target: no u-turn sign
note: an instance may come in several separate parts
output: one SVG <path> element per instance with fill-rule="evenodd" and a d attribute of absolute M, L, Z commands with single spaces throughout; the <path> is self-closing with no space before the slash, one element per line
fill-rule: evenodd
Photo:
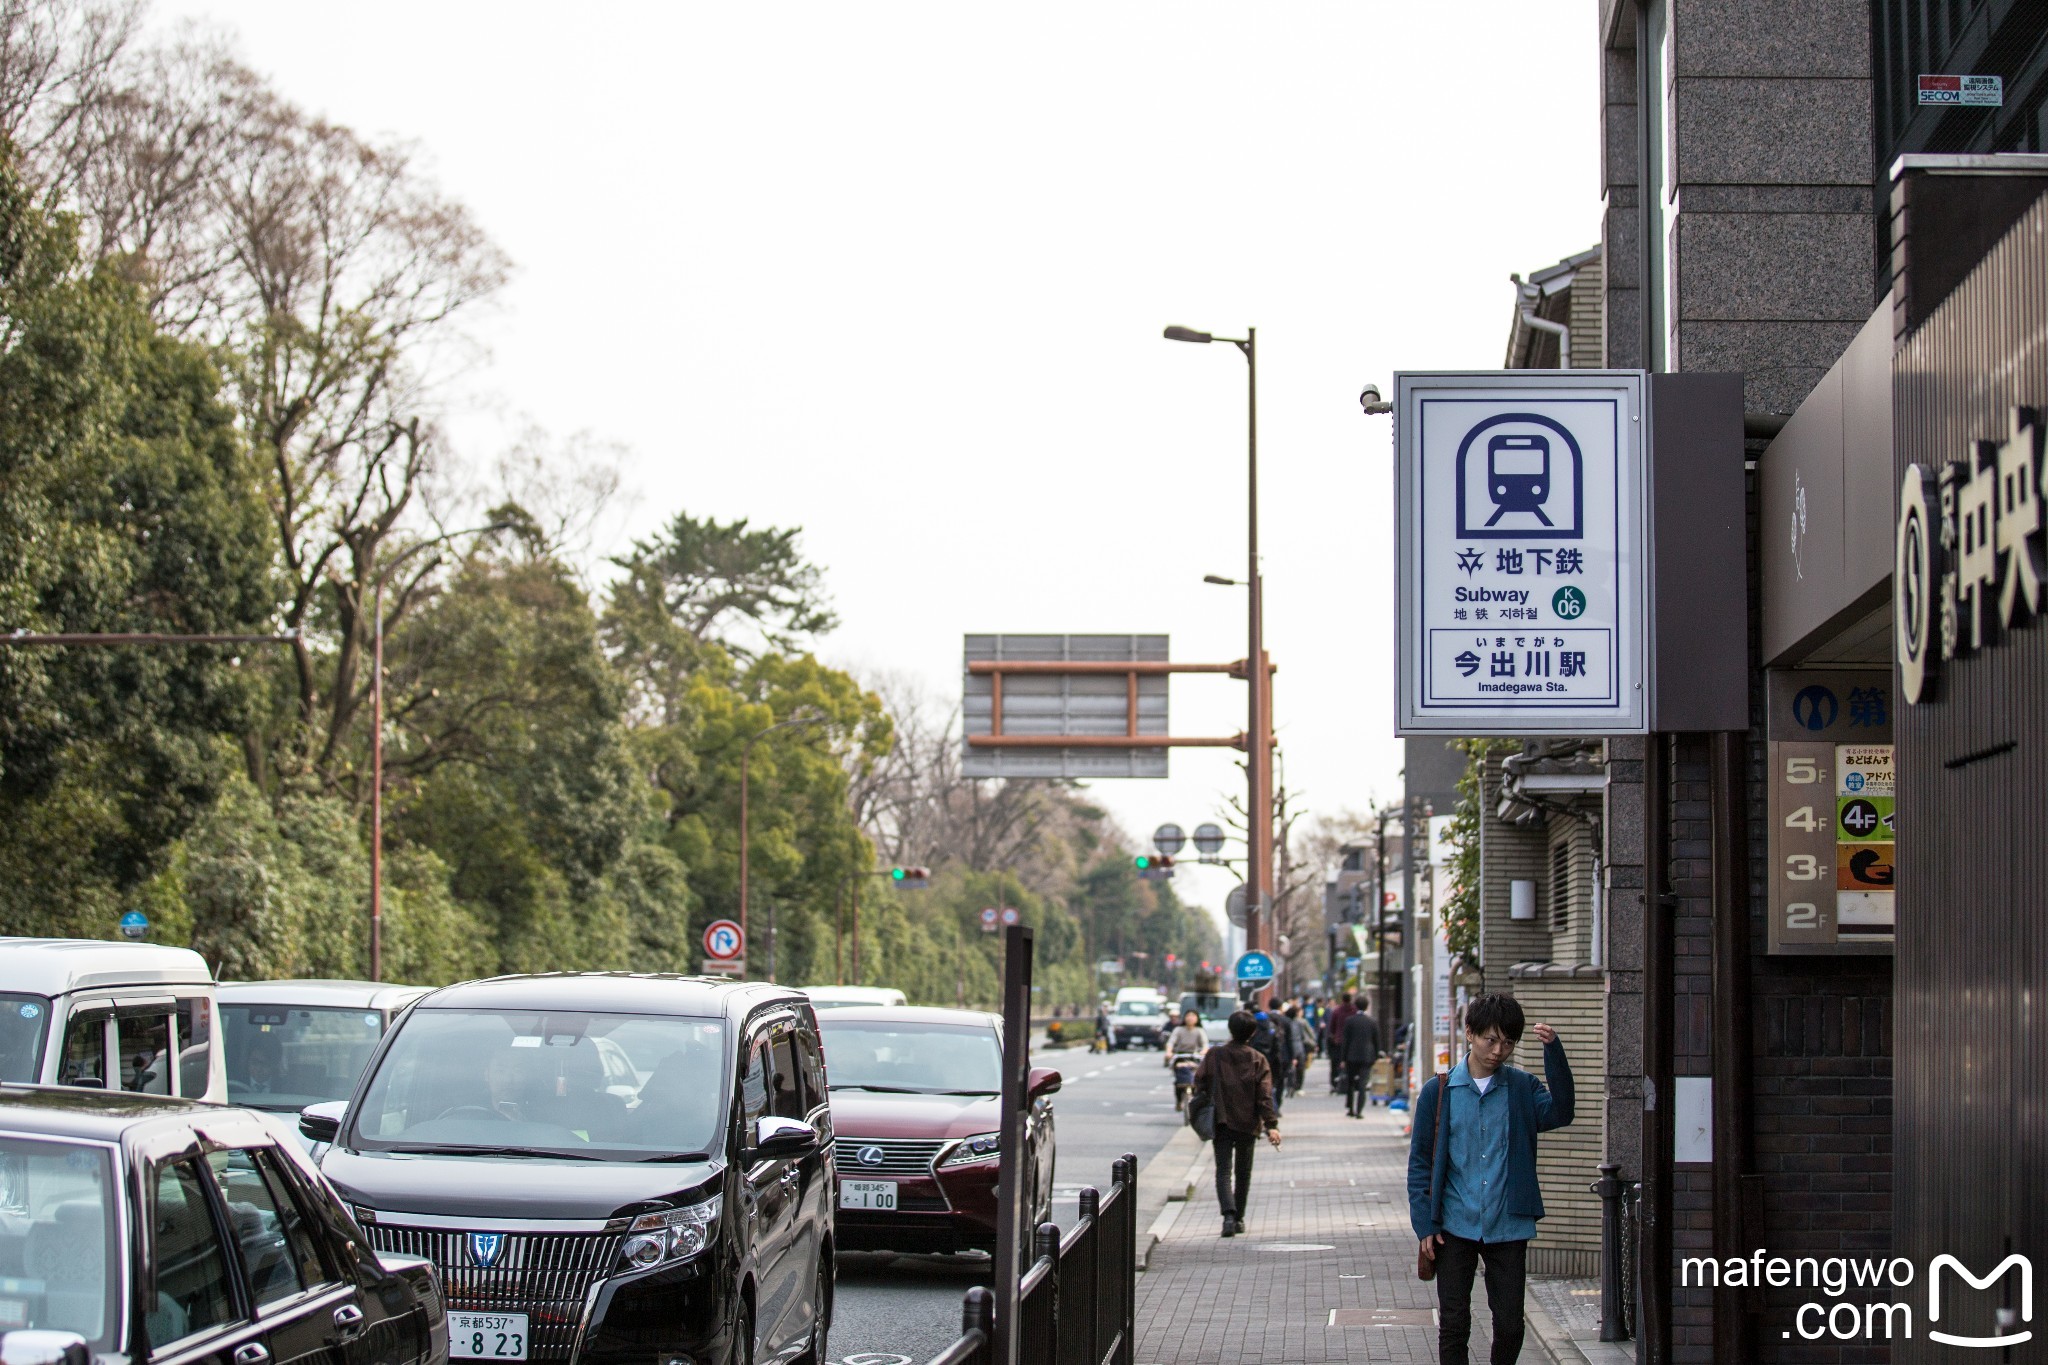
<path fill-rule="evenodd" d="M 744 937 L 740 926 L 732 920 L 722 919 L 712 922 L 706 929 L 703 941 L 706 954 L 714 960 L 729 961 L 742 957 L 744 950 Z"/>

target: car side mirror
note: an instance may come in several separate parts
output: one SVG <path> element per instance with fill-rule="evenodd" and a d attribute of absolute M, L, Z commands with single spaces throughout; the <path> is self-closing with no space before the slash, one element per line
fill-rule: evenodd
<path fill-rule="evenodd" d="M 28 1329 L 0 1333 L 0 1365 L 91 1365 L 91 1353 L 84 1339 L 75 1333 L 61 1331 Z"/>
<path fill-rule="evenodd" d="M 817 1150 L 819 1143 L 816 1131 L 807 1122 L 779 1117 L 763 1117 L 757 1121 L 756 1138 L 748 1153 L 749 1159 L 769 1159 L 807 1155 Z"/>
<path fill-rule="evenodd" d="M 1027 1075 L 1025 1099 L 1029 1103 L 1059 1091 L 1063 1084 L 1063 1076 L 1057 1069 L 1040 1067 L 1031 1069 Z"/>
<path fill-rule="evenodd" d="M 342 1101 L 328 1101 L 308 1106 L 300 1111 L 298 1124 L 299 1132 L 310 1141 L 332 1144 L 337 1141 L 340 1128 L 347 1112 L 347 1103 Z"/>

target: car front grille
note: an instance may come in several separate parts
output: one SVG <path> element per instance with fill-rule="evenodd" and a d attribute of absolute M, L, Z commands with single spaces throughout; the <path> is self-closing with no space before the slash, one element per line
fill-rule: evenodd
<path fill-rule="evenodd" d="M 617 1267 L 622 1232 L 546 1234 L 507 1232 L 490 1266 L 479 1265 L 472 1252 L 470 1232 L 407 1228 L 373 1221 L 364 1228 L 376 1250 L 426 1257 L 437 1267 L 445 1287 L 448 1309 L 456 1311 L 523 1312 L 529 1315 L 529 1359 L 563 1363 L 571 1359 L 589 1290 Z"/>
<path fill-rule="evenodd" d="M 926 1177 L 932 1174 L 933 1164 L 940 1152 L 952 1144 L 949 1140 L 869 1139 L 841 1136 L 835 1139 L 836 1162 L 841 1179 L 856 1179 L 898 1177 Z M 872 1162 L 863 1159 L 862 1152 L 879 1155 L 879 1159 Z"/>

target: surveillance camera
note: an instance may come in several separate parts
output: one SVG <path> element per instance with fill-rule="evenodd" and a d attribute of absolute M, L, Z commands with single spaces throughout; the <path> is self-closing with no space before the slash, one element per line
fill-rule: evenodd
<path fill-rule="evenodd" d="M 1367 384 L 1358 398 L 1362 408 L 1370 408 L 1383 402 L 1381 394 L 1375 385 Z"/>

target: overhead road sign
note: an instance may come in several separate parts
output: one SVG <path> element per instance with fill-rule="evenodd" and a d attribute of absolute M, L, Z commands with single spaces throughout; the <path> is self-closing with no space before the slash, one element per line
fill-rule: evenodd
<path fill-rule="evenodd" d="M 1510 371 L 1397 375 L 1398 730 L 1404 734 L 1620 734 L 1644 732 L 1648 723 L 1648 577 L 1643 378 L 1632 372 Z M 1744 584 L 1720 585 L 1739 596 Z"/>
<path fill-rule="evenodd" d="M 1171 674 L 1215 674 L 1246 679 L 1246 663 L 1180 663 L 1168 661 L 1168 636 L 967 635 L 964 642 L 963 775 L 970 777 L 1086 778 L 1167 776 L 1167 750 L 1174 747 L 1251 748 L 1246 735 L 1180 736 L 1167 734 L 1167 684 Z"/>

